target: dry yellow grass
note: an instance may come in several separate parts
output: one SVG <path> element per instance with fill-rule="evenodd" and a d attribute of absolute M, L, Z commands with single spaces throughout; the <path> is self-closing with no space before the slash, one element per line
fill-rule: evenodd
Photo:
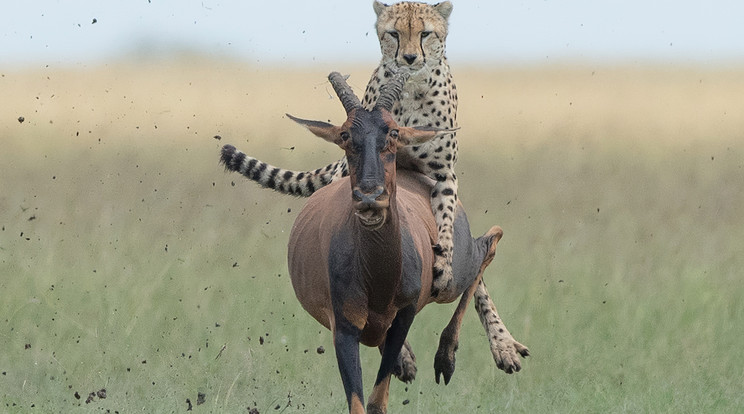
<path fill-rule="evenodd" d="M 218 134 L 234 139 L 249 140 L 258 151 L 262 142 L 291 146 L 320 143 L 295 138 L 301 132 L 288 122 L 278 122 L 286 111 L 309 118 L 341 120 L 342 114 L 325 79 L 331 69 L 351 74 L 351 84 L 359 94 L 363 93 L 371 68 L 351 68 L 342 64 L 317 66 L 304 70 L 285 70 L 227 63 L 194 61 L 163 64 L 121 64 L 76 70 L 47 68 L 25 71 L 5 71 L 0 81 L 4 97 L 0 104 L 3 136 L 17 136 L 20 128 L 36 126 L 38 131 L 54 131 L 45 144 L 59 143 L 65 146 L 88 140 L 108 131 L 118 131 L 121 138 L 155 145 L 192 142 Z M 693 141 L 725 141 L 738 139 L 744 129 L 744 70 L 664 67 L 631 67 L 619 68 L 583 66 L 575 67 L 479 68 L 455 66 L 454 70 L 460 98 L 459 121 L 462 128 L 460 139 L 466 152 L 484 145 L 510 146 L 533 145 L 558 139 L 593 140 L 621 139 L 641 143 L 689 143 Z M 37 147 L 39 141 L 12 143 L 28 150 Z M 20 116 L 26 117 L 24 125 L 14 121 Z"/>
<path fill-rule="evenodd" d="M 643 143 L 686 143 L 699 140 L 715 141 L 739 139 L 744 124 L 744 103 L 740 97 L 744 87 L 744 70 L 711 70 L 669 67 L 646 68 L 638 67 L 613 68 L 584 66 L 501 70 L 463 71 L 458 77 L 462 99 L 459 118 L 465 135 L 477 125 L 480 133 L 482 129 L 498 131 L 492 136 L 502 142 L 521 141 L 527 144 L 538 144 L 561 138 L 580 140 L 604 140 L 617 137 L 618 133 L 628 141 Z"/>

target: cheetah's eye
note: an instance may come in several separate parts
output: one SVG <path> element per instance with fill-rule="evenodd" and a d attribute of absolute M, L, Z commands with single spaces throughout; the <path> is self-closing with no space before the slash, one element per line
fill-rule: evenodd
<path fill-rule="evenodd" d="M 423 39 L 429 36 L 432 32 L 430 31 L 424 31 L 422 32 L 421 33 L 421 38 Z"/>
<path fill-rule="evenodd" d="M 398 39 L 399 37 L 399 35 L 397 31 L 388 31 L 387 33 L 395 39 Z"/>
<path fill-rule="evenodd" d="M 350 135 L 348 131 L 342 131 L 340 134 L 340 136 L 343 141 L 347 141 L 350 137 Z"/>
<path fill-rule="evenodd" d="M 389 132 L 389 133 L 392 139 L 398 139 L 399 135 L 399 131 L 396 129 L 394 129 Z"/>

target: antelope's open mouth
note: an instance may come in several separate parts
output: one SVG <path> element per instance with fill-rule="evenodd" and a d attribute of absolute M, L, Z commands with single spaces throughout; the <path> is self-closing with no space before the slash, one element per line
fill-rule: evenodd
<path fill-rule="evenodd" d="M 375 230 L 383 225 L 385 221 L 390 203 L 389 196 L 386 192 L 384 186 L 378 186 L 372 191 L 361 191 L 358 187 L 354 187 L 352 193 L 354 202 L 353 206 L 355 215 L 359 218 L 361 224 L 368 229 Z"/>
<path fill-rule="evenodd" d="M 356 210 L 354 214 L 356 215 L 362 225 L 370 229 L 374 230 L 380 227 L 384 224 L 388 210 L 384 209 L 369 208 L 364 210 Z"/>

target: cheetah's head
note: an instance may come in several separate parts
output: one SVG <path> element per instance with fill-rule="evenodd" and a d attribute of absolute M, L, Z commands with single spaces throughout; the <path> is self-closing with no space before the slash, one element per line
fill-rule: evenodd
<path fill-rule="evenodd" d="M 403 2 L 392 5 L 387 5 L 375 0 L 373 7 L 377 15 L 376 27 L 382 53 L 382 63 L 392 65 L 397 68 L 409 68 L 415 72 L 427 66 L 436 66 L 444 56 L 448 25 L 448 19 L 453 7 L 451 3 L 447 1 L 432 5 L 414 2 Z"/>

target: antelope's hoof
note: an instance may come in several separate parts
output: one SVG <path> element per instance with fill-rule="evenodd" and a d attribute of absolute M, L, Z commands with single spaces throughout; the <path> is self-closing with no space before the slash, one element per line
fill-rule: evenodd
<path fill-rule="evenodd" d="M 375 405 L 368 405 L 366 410 L 367 414 L 385 414 L 388 412 L 387 411 Z"/>
<path fill-rule="evenodd" d="M 434 366 L 435 370 L 435 381 L 438 385 L 440 382 L 440 374 L 444 379 L 445 386 L 446 384 L 447 386 L 455 370 L 455 363 L 456 361 L 455 354 L 457 346 L 456 343 L 454 347 L 449 346 L 445 347 L 440 346 L 435 356 Z"/>

